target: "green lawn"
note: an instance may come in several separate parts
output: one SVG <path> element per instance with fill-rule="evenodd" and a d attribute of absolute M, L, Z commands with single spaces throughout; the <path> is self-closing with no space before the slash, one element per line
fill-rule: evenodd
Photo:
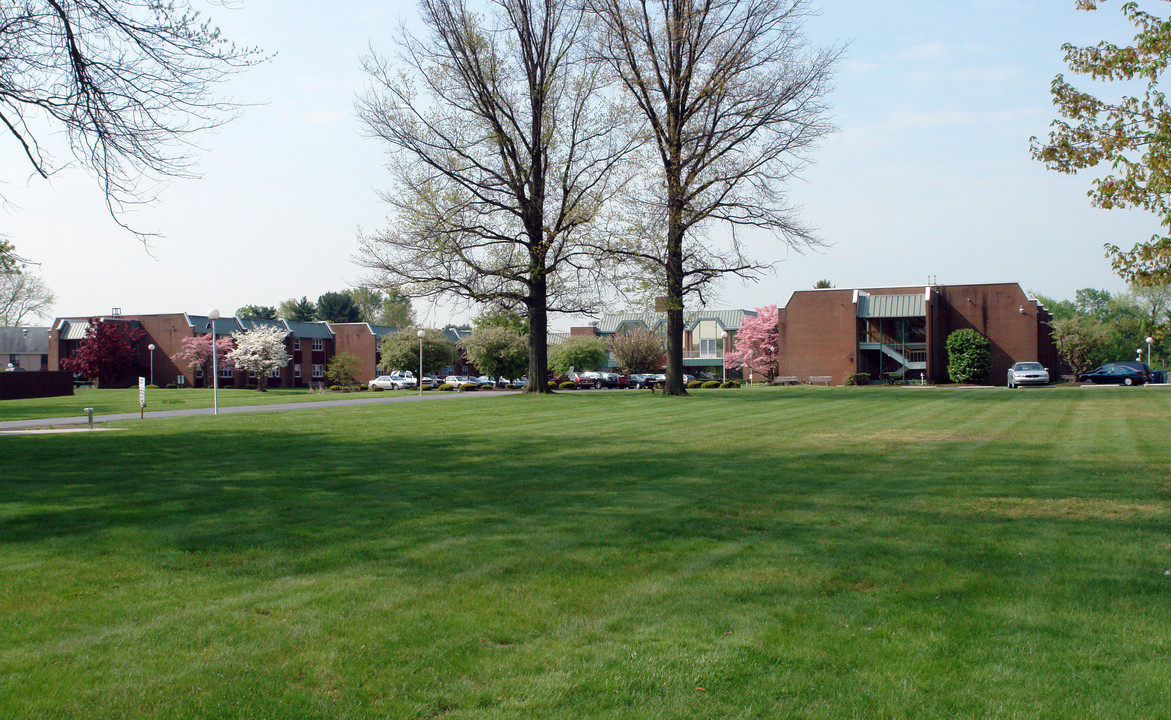
<path fill-rule="evenodd" d="M 1171 392 L 1151 388 L 1029 391 L 872 388 L 788 388 L 754 392 L 700 391 L 685 399 L 616 391 L 324 409 L 308 412 L 125 422 L 123 431 L 0 438 L 5 461 L 0 501 L 0 718 L 1154 718 L 1171 716 Z"/>
<path fill-rule="evenodd" d="M 85 415 L 84 408 L 93 406 L 97 415 L 140 412 L 139 390 L 135 387 L 128 389 L 79 389 L 71 396 L 0 401 L 0 421 L 21 420 Z M 365 398 L 416 393 L 418 391 L 401 391 L 338 393 L 312 393 L 306 388 L 274 388 L 262 393 L 253 390 L 221 388 L 219 392 L 219 405 L 223 407 L 298 402 L 311 402 L 344 398 Z M 213 404 L 212 390 L 201 389 L 147 389 L 146 394 L 146 412 L 195 408 L 211 408 Z"/>

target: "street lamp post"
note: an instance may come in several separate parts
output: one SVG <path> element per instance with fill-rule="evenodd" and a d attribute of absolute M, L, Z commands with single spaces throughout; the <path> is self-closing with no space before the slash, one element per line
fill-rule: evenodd
<path fill-rule="evenodd" d="M 727 369 L 726 364 L 727 344 L 728 332 L 724 329 L 720 334 L 722 349 L 723 382 L 727 383 Z"/>
<path fill-rule="evenodd" d="M 150 352 L 150 384 L 153 385 L 154 384 L 153 375 L 153 353 L 157 347 L 152 343 L 148 345 L 148 349 Z"/>
<path fill-rule="evenodd" d="M 416 333 L 419 340 L 419 372 L 417 380 L 419 396 L 422 397 L 423 369 L 423 340 L 426 334 L 424 330 L 421 329 Z"/>
<path fill-rule="evenodd" d="M 211 350 L 213 365 L 213 414 L 218 414 L 218 375 L 215 321 L 221 316 L 219 310 L 214 308 L 208 311 L 208 317 L 210 321 Z"/>
<path fill-rule="evenodd" d="M 1147 363 L 1149 367 L 1151 365 L 1153 337 L 1149 336 L 1145 338 L 1146 345 L 1147 343 L 1148 357 Z"/>

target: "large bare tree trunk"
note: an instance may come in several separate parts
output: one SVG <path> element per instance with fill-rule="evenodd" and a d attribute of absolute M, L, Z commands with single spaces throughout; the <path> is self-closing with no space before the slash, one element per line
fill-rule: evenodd
<path fill-rule="evenodd" d="M 528 305 L 529 335 L 528 339 L 529 351 L 529 360 L 528 383 L 524 389 L 525 393 L 548 394 L 550 390 L 547 383 L 548 367 L 546 293 L 544 280 L 531 283 L 530 301 Z"/>

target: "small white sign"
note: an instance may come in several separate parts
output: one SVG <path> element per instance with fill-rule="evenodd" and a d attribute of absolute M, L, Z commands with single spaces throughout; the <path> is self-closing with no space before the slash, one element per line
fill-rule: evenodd
<path fill-rule="evenodd" d="M 140 407 L 145 407 L 146 379 L 140 376 L 138 380 L 139 380 Z"/>

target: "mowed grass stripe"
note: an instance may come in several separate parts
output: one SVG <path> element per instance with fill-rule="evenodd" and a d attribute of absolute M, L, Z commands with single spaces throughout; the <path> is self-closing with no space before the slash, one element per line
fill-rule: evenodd
<path fill-rule="evenodd" d="M 339 409 L 319 412 L 130 423 L 119 433 L 7 439 L 16 472 L 0 488 L 0 584 L 13 591 L 0 600 L 0 715 L 48 717 L 692 717 L 1048 717 L 1157 716 L 1167 696 L 1157 674 L 1167 655 L 1159 631 L 1170 605 L 1159 563 L 1166 553 L 1167 486 L 1109 470 L 1120 461 L 1090 435 L 1096 425 L 1167 410 L 1154 394 L 1111 397 L 1065 390 L 1032 392 L 795 388 L 674 398 L 613 392 Z M 1156 423 L 1133 426 L 1132 467 L 1154 468 L 1167 460 Z M 1059 429 L 1083 454 L 1075 463 L 1052 439 Z"/>

